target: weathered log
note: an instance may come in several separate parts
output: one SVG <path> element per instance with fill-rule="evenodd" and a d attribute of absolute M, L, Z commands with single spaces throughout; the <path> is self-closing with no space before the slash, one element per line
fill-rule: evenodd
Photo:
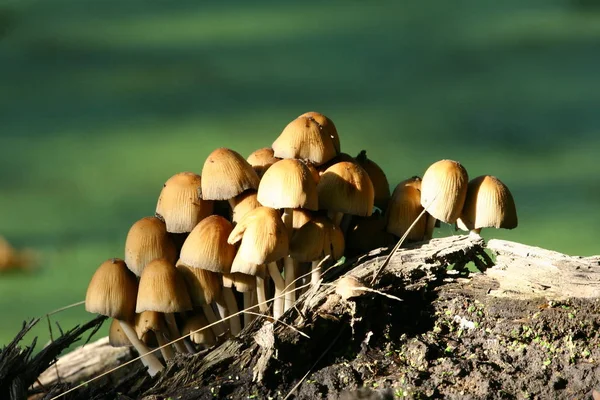
<path fill-rule="evenodd" d="M 181 399 L 224 398 L 284 398 L 289 392 L 293 398 L 338 398 L 339 392 L 365 385 L 387 387 L 397 396 L 467 398 L 581 398 L 600 382 L 596 372 L 600 356 L 598 282 L 600 266 L 598 257 L 572 257 L 512 242 L 492 240 L 487 244 L 475 236 L 455 236 L 410 245 L 397 251 L 377 281 L 371 282 L 373 275 L 389 250 L 380 249 L 336 267 L 325 274 L 321 288 L 308 290 L 281 320 L 294 328 L 259 318 L 241 333 L 204 355 L 180 356 L 149 386 L 145 384 L 127 393 L 130 397 L 153 399 L 169 397 Z M 370 291 L 346 300 L 336 293 L 336 277 L 351 275 L 373 290 L 403 298 L 402 302 Z M 464 267 L 471 261 L 484 273 L 469 274 Z M 75 392 L 74 398 L 89 398 L 89 392 Z"/>

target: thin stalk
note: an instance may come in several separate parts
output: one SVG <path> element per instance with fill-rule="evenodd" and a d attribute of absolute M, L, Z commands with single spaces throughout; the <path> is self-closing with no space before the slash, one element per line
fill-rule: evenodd
<path fill-rule="evenodd" d="M 169 332 L 171 336 L 171 341 L 180 338 L 181 336 L 173 313 L 164 313 L 166 322 Z M 175 347 L 178 352 L 185 354 L 189 353 L 186 347 L 181 341 L 175 342 Z"/>
<path fill-rule="evenodd" d="M 321 280 L 321 270 L 320 266 L 321 262 L 322 261 L 316 260 L 312 262 L 311 277 L 311 281 L 312 285 L 318 285 Z"/>
<path fill-rule="evenodd" d="M 273 312 L 273 316 L 276 320 L 283 314 L 284 308 L 284 299 L 282 295 L 285 290 L 285 283 L 281 275 L 278 267 L 276 262 L 268 263 L 268 270 L 271 277 L 274 283 L 275 287 L 274 299 Z"/>
<path fill-rule="evenodd" d="M 211 326 L 211 328 L 216 337 L 218 337 L 225 334 L 226 330 L 224 326 L 224 322 L 219 319 L 215 314 L 213 309 L 210 304 L 206 304 L 201 307 L 207 320 Z"/>
<path fill-rule="evenodd" d="M 266 294 L 266 289 L 265 280 L 263 277 L 256 275 L 256 288 L 257 298 L 259 306 L 260 313 L 267 313 L 269 308 L 267 301 Z"/>
<path fill-rule="evenodd" d="M 157 341 L 160 347 L 161 354 L 162 354 L 165 361 L 170 360 L 174 358 L 175 354 L 171 345 L 168 345 L 169 341 L 165 339 L 164 334 L 163 332 L 159 331 L 154 333 L 157 339 Z"/>
<path fill-rule="evenodd" d="M 238 308 L 234 293 L 231 288 L 224 287 L 222 290 L 222 295 L 226 306 L 231 316 L 230 320 L 231 334 L 236 337 L 241 331 L 242 328 L 239 316 L 234 314 L 238 313 Z"/>
<path fill-rule="evenodd" d="M 284 259 L 284 267 L 285 289 L 284 312 L 292 307 L 295 302 L 296 298 L 295 283 L 295 267 L 296 263 L 294 259 L 289 256 Z"/>
<path fill-rule="evenodd" d="M 252 298 L 253 296 L 254 291 L 249 291 L 251 292 L 243 292 L 243 308 L 246 310 L 253 310 L 254 303 Z M 243 318 L 244 320 L 244 327 L 248 326 L 252 321 L 254 318 L 253 314 L 245 313 Z"/>
<path fill-rule="evenodd" d="M 130 324 L 125 321 L 119 320 L 121 328 L 132 344 L 136 349 L 141 357 L 140 359 L 144 366 L 148 367 L 148 372 L 151 377 L 155 376 L 156 374 L 164 369 L 164 367 L 155 354 L 150 353 L 150 349 L 139 339 L 134 329 Z"/>

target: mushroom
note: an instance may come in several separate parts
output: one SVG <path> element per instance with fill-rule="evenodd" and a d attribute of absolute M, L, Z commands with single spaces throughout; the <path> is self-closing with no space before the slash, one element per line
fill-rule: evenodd
<path fill-rule="evenodd" d="M 321 210 L 327 210 L 332 221 L 342 228 L 342 233 L 345 233 L 349 225 L 351 215 L 365 216 L 369 216 L 373 213 L 374 199 L 374 190 L 373 185 L 366 171 L 356 163 L 348 162 L 340 162 L 329 167 L 323 174 L 317 187 L 319 199 L 319 206 Z M 342 223 L 343 214 L 347 215 L 344 222 Z"/>
<path fill-rule="evenodd" d="M 113 258 L 101 264 L 92 277 L 87 289 L 85 303 L 86 311 L 107 316 L 118 320 L 122 330 L 141 356 L 141 361 L 147 367 L 150 376 L 154 376 L 164 368 L 159 360 L 148 348 L 143 342 L 139 340 L 134 328 L 129 321 L 134 321 L 138 283 L 136 277 L 127 267 L 122 259 Z"/>
<path fill-rule="evenodd" d="M 243 305 L 245 311 L 255 312 L 253 309 L 253 305 L 252 293 L 256 291 L 256 280 L 255 276 L 237 272 L 233 272 L 229 274 L 223 274 L 223 287 L 229 289 L 228 291 L 224 292 L 227 297 L 225 297 L 225 301 L 228 306 L 232 303 L 236 304 L 236 300 L 232 288 L 235 287 L 238 292 L 242 293 L 243 297 Z M 252 314 L 248 313 L 244 313 L 244 326 L 247 326 L 254 319 Z M 240 332 L 242 327 L 235 327 L 239 329 L 236 334 Z M 232 329 L 232 335 L 233 333 L 233 327 Z"/>
<path fill-rule="evenodd" d="M 167 327 L 165 323 L 164 316 L 160 313 L 153 311 L 144 311 L 144 312 L 137 314 L 135 320 L 135 328 L 139 339 L 146 342 L 145 337 L 148 333 L 153 333 L 157 341 L 164 359 L 169 360 L 174 358 L 174 353 L 172 347 L 168 344 L 171 339 Z"/>
<path fill-rule="evenodd" d="M 180 255 L 180 262 L 192 268 L 197 268 L 206 270 L 221 274 L 225 274 L 230 273 L 232 263 L 236 253 L 236 248 L 226 241 L 233 228 L 232 224 L 224 218 L 220 216 L 213 215 L 201 221 L 192 231 L 184 243 Z M 222 318 L 226 317 L 230 314 L 235 314 L 239 311 L 236 303 L 226 304 L 224 300 L 233 296 L 230 288 L 222 288 L 221 297 L 216 298 L 219 309 L 222 313 Z M 238 315 L 234 315 L 229 319 L 229 323 L 234 336 L 239 332 L 233 332 L 241 326 Z"/>
<path fill-rule="evenodd" d="M 421 241 L 425 238 L 427 223 L 427 219 L 421 216 L 424 207 L 421 205 L 420 178 L 414 177 L 399 183 L 394 190 L 386 213 L 386 231 L 399 237 L 403 236 L 414 222 L 419 219 L 409 233 L 406 239 L 416 241 Z"/>
<path fill-rule="evenodd" d="M 244 217 L 232 231 L 228 238 L 228 242 L 233 245 L 240 242 L 237 253 L 233 261 L 231 271 L 256 276 L 257 294 L 260 312 L 266 312 L 268 308 L 266 301 L 265 283 L 262 272 L 263 268 L 258 268 L 263 265 L 268 265 L 268 271 L 275 284 L 275 295 L 273 317 L 278 318 L 284 311 L 284 300 L 281 296 L 285 289 L 285 283 L 275 262 L 289 254 L 289 240 L 286 228 L 278 212 L 272 208 L 261 206 L 248 213 Z"/>
<path fill-rule="evenodd" d="M 195 311 L 192 315 L 188 315 L 185 319 L 182 330 L 183 335 L 189 335 L 189 337 L 192 342 L 210 347 L 216 344 L 217 342 L 212 330 L 205 328 L 208 324 L 207 319 L 203 313 L 199 311 Z"/>
<path fill-rule="evenodd" d="M 447 223 L 451 224 L 455 223 L 461 213 L 467 193 L 468 177 L 466 169 L 458 162 L 451 160 L 440 160 L 431 165 L 424 174 L 421 183 L 421 205 L 435 218 Z"/>
<path fill-rule="evenodd" d="M 318 166 L 330 160 L 339 153 L 339 139 L 336 131 L 335 136 L 329 126 L 326 128 L 318 122 L 313 113 L 308 113 L 300 116 L 289 123 L 272 145 L 275 157 L 286 159 L 298 159 L 309 160 Z M 337 150 L 335 143 L 337 139 Z"/>
<path fill-rule="evenodd" d="M 388 180 L 384 172 L 377 163 L 367 157 L 366 150 L 362 150 L 356 157 L 356 162 L 368 173 L 374 188 L 374 206 L 378 208 L 384 213 L 390 199 L 390 189 Z"/>
<path fill-rule="evenodd" d="M 516 228 L 518 224 L 518 218 L 515 203 L 512 195 L 507 186 L 496 177 L 488 175 L 485 175 L 474 178 L 469 182 L 467 194 L 460 218 L 457 221 L 457 226 L 463 230 L 469 230 L 472 234 L 479 235 L 482 228 L 493 227 L 497 228 L 512 229 Z"/>
<path fill-rule="evenodd" d="M 175 263 L 177 250 L 168 235 L 164 221 L 156 217 L 144 217 L 133 224 L 128 232 L 125 244 L 125 262 L 128 268 L 138 276 L 140 276 L 145 266 L 154 259 L 163 258 Z"/>
<path fill-rule="evenodd" d="M 325 134 L 331 138 L 336 154 L 339 154 L 341 150 L 340 141 L 338 133 L 336 127 L 331 119 L 326 116 L 322 114 L 317 112 L 312 111 L 310 112 L 306 112 L 298 117 L 305 117 L 314 119 L 319 125 L 321 129 Z"/>
<path fill-rule="evenodd" d="M 249 190 L 240 194 L 232 199 L 232 222 L 237 223 L 249 212 L 261 206 L 257 199 L 257 192 L 254 190 Z"/>
<path fill-rule="evenodd" d="M 269 147 L 265 147 L 257 150 L 250 154 L 246 160 L 252 167 L 256 172 L 260 179 L 269 167 L 273 164 L 279 160 L 279 159 L 275 157 L 273 149 Z"/>
<path fill-rule="evenodd" d="M 293 208 L 303 208 L 316 211 L 318 207 L 318 199 L 316 185 L 307 167 L 303 162 L 293 159 L 284 159 L 272 165 L 264 175 L 260 183 L 257 196 L 258 201 L 264 206 L 279 209 L 284 209 L 283 220 L 289 236 L 291 236 L 293 225 Z M 288 310 L 295 301 L 295 267 L 294 260 L 287 256 L 284 260 L 284 271 L 286 290 L 284 310 Z"/>
<path fill-rule="evenodd" d="M 133 345 L 122 329 L 120 325 L 118 320 L 113 318 L 110 325 L 109 330 L 109 344 L 113 347 L 129 347 Z"/>
<path fill-rule="evenodd" d="M 192 309 L 192 304 L 183 278 L 175 267 L 173 263 L 168 260 L 163 258 L 156 259 L 147 264 L 140 277 L 136 308 L 136 313 L 141 313 L 145 311 L 156 311 L 164 314 L 168 330 L 172 339 L 178 339 L 180 335 L 174 315 L 174 313 L 183 312 Z M 175 347 L 179 352 L 186 353 L 188 352 L 185 346 L 180 340 L 174 343 Z M 159 334 L 156 338 L 160 341 Z"/>

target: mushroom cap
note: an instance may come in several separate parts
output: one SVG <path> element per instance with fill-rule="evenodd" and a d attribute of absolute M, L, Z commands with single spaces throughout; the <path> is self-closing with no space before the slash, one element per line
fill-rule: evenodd
<path fill-rule="evenodd" d="M 317 112 L 311 111 L 303 114 L 298 117 L 308 117 L 314 119 L 321 127 L 324 132 L 330 137 L 332 141 L 337 154 L 339 154 L 341 150 L 340 139 L 336 128 L 332 120 L 326 116 Z"/>
<path fill-rule="evenodd" d="M 374 205 L 384 211 L 391 197 L 389 183 L 384 172 L 377 163 L 367 157 L 365 150 L 362 150 L 356 158 L 356 162 L 363 167 L 368 174 L 374 187 Z"/>
<path fill-rule="evenodd" d="M 276 261 L 286 256 L 289 250 L 289 241 L 286 228 L 278 211 L 268 207 L 259 207 L 245 215 L 243 219 L 237 224 L 228 237 L 228 242 L 232 245 L 241 242 L 231 268 L 232 273 L 239 272 L 251 275 L 256 275 L 261 265 Z"/>
<path fill-rule="evenodd" d="M 130 229 L 125 242 L 125 262 L 131 271 L 140 276 L 145 266 L 151 261 L 158 258 L 165 258 L 171 262 L 175 262 L 177 255 L 177 251 L 174 244 L 168 234 L 165 223 L 160 219 L 156 217 L 144 217 L 133 224 Z"/>
<path fill-rule="evenodd" d="M 356 162 L 356 159 L 347 153 L 341 152 L 332 159 L 328 161 L 328 162 L 318 166 L 316 168 L 320 176 L 331 166 L 340 162 Z"/>
<path fill-rule="evenodd" d="M 494 176 L 486 175 L 482 175 L 471 180 L 468 185 L 468 189 L 466 198 L 460 218 L 456 221 L 459 228 L 465 230 L 471 230 L 491 227 L 509 229 L 515 229 L 518 225 L 518 220 L 515 202 L 513 197 L 510 191 L 506 185 Z"/>
<path fill-rule="evenodd" d="M 209 324 L 203 313 L 198 311 L 191 315 L 186 317 L 182 330 L 182 335 L 190 334 L 189 339 L 196 344 L 203 344 L 209 346 L 216 344 L 216 338 L 211 328 L 206 328 Z"/>
<path fill-rule="evenodd" d="M 287 208 L 305 208 L 311 210 L 318 210 L 318 199 L 316 185 L 308 168 L 302 161 L 291 159 L 284 159 L 272 165 L 263 176 L 258 189 L 257 199 L 262 205 L 276 209 Z"/>
<path fill-rule="evenodd" d="M 450 224 L 455 223 L 461 213 L 467 193 L 468 180 L 468 175 L 466 170 L 459 162 L 451 160 L 440 160 L 431 165 L 426 171 L 421 182 L 421 204 L 431 215 L 437 219 Z"/>
<path fill-rule="evenodd" d="M 324 216 L 318 216 L 308 222 L 294 233 L 290 242 L 290 256 L 298 262 L 307 262 L 320 260 L 329 255 L 334 261 L 344 256 L 345 242 L 341 229 L 328 218 Z"/>
<path fill-rule="evenodd" d="M 299 208 L 295 208 L 297 209 L 293 209 L 292 213 L 293 217 L 293 224 L 292 228 L 294 229 L 298 229 L 308 222 L 312 219 L 312 215 L 311 211 L 305 209 Z"/>
<path fill-rule="evenodd" d="M 223 274 L 223 287 L 230 288 L 235 287 L 237 291 L 243 293 L 250 292 L 254 290 L 256 286 L 256 280 L 255 276 L 242 273 L 238 272 L 234 272 L 236 273 Z"/>
<path fill-rule="evenodd" d="M 193 268 L 183 264 L 180 259 L 176 265 L 186 284 L 188 293 L 192 302 L 193 306 L 201 306 L 212 303 L 217 299 L 221 292 L 222 288 L 222 284 L 220 275 L 214 272 L 198 268 Z"/>
<path fill-rule="evenodd" d="M 176 233 L 183 233 L 190 232 L 197 223 L 204 218 L 212 214 L 213 210 L 213 202 L 208 200 L 203 200 L 201 196 L 201 176 L 192 172 L 182 172 L 172 176 L 167 180 L 162 189 L 156 207 L 156 215 L 165 221 L 167 232 Z"/>
<path fill-rule="evenodd" d="M 152 311 L 145 311 L 136 315 L 135 322 L 135 330 L 138 338 L 144 342 L 148 342 L 150 338 L 146 337 L 149 332 L 153 332 L 157 335 L 165 335 L 169 333 L 164 318 L 163 314 L 158 312 Z"/>
<path fill-rule="evenodd" d="M 138 283 L 136 277 L 127 267 L 124 261 L 117 258 L 113 258 L 101 264 L 92 277 L 88 286 L 85 301 L 85 307 L 86 311 L 103 315 L 120 320 L 127 321 L 133 321 L 135 312 L 136 300 L 138 289 Z"/>
<path fill-rule="evenodd" d="M 126 335 L 121 328 L 119 321 L 116 319 L 112 319 L 109 329 L 109 344 L 113 347 L 125 347 L 132 346 L 132 344 Z"/>
<path fill-rule="evenodd" d="M 218 148 L 211 153 L 207 158 L 202 169 L 202 177 L 201 186 L 203 199 L 208 200 L 227 200 L 232 198 L 249 189 L 257 189 L 260 179 L 252 167 L 239 153 L 227 148 Z"/>
<path fill-rule="evenodd" d="M 269 147 L 266 147 L 256 150 L 248 156 L 247 160 L 248 162 L 256 172 L 260 179 L 269 167 L 276 162 L 280 160 L 275 157 L 273 149 Z"/>
<path fill-rule="evenodd" d="M 272 145 L 275 157 L 286 159 L 306 159 L 311 161 L 317 165 L 323 164 L 333 158 L 338 152 L 336 149 L 330 132 L 326 132 L 313 116 L 300 116 L 289 123 Z"/>
<path fill-rule="evenodd" d="M 219 273 L 229 273 L 236 252 L 236 248 L 227 242 L 227 240 L 233 228 L 231 223 L 221 216 L 213 215 L 202 220 L 190 233 L 183 245 L 181 250 L 180 257 L 181 262 L 190 267 L 203 269 Z"/>
<path fill-rule="evenodd" d="M 261 206 L 257 199 L 257 192 L 254 190 L 250 190 L 244 192 L 237 196 L 232 200 L 233 205 L 232 206 L 232 222 L 237 223 L 249 212 Z"/>
<path fill-rule="evenodd" d="M 396 242 L 396 238 L 390 233 L 386 232 L 386 220 L 379 216 L 375 218 L 373 214 L 371 217 L 356 217 L 352 227 L 347 231 L 346 240 L 347 245 L 346 247 L 348 254 L 353 256 L 358 255 L 365 254 L 377 248 L 393 246 Z"/>
<path fill-rule="evenodd" d="M 320 180 L 320 174 L 315 164 L 308 160 L 301 160 L 307 167 L 316 185 Z"/>
<path fill-rule="evenodd" d="M 348 162 L 340 162 L 329 167 L 323 174 L 317 187 L 319 200 L 319 207 L 321 209 L 353 215 L 364 216 L 369 216 L 373 213 L 374 199 L 374 190 L 373 185 L 366 171 L 356 163 Z"/>
<path fill-rule="evenodd" d="M 421 203 L 421 192 L 415 186 L 419 186 L 420 180 L 415 180 L 415 178 L 411 178 L 398 184 L 394 190 L 386 212 L 386 231 L 399 237 L 402 237 L 413 223 L 419 216 L 423 210 Z M 425 213 L 419 220 L 408 234 L 407 239 L 415 241 L 423 241 L 427 224 L 426 217 Z"/>
<path fill-rule="evenodd" d="M 155 311 L 165 313 L 172 313 L 186 311 L 192 309 L 192 303 L 188 293 L 187 288 L 182 276 L 171 262 L 165 259 L 157 259 L 150 262 L 143 271 L 140 278 L 136 309 L 136 313 L 140 313 L 144 311 Z"/>

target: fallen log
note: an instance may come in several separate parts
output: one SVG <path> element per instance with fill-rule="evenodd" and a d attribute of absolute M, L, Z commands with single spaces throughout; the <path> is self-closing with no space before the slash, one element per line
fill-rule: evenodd
<path fill-rule="evenodd" d="M 251 398 L 357 398 L 353 391 L 361 387 L 371 388 L 372 396 L 471 398 L 585 398 L 599 382 L 600 339 L 598 335 L 600 308 L 598 297 L 600 266 L 599 257 L 573 257 L 512 242 L 492 240 L 486 245 L 480 237 L 454 236 L 411 245 L 397 251 L 379 278 L 371 283 L 373 275 L 389 250 L 379 249 L 336 267 L 324 275 L 323 285 L 307 291 L 281 319 L 289 326 L 258 318 L 237 337 L 229 340 L 204 355 L 178 356 L 154 382 L 140 375 L 128 376 L 130 386 L 121 385 L 122 393 L 131 398 L 161 399 L 169 397 L 178 399 Z M 345 298 L 340 295 L 336 278 L 352 275 L 371 291 L 357 289 L 355 297 Z M 95 392 L 97 398 L 115 398 L 117 384 L 113 382 L 109 397 L 103 397 L 100 384 Z M 70 393 L 70 399 L 91 398 L 89 390 Z M 466 267 L 471 262 L 484 272 L 469 273 Z"/>

